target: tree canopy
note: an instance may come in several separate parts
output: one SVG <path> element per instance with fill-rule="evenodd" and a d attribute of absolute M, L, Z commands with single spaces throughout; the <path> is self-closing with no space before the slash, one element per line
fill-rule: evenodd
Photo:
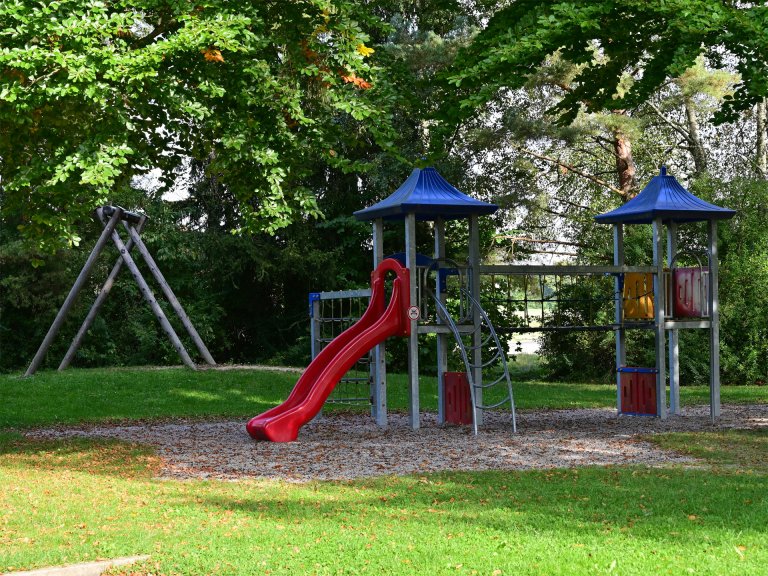
<path fill-rule="evenodd" d="M 380 136 L 387 123 L 371 100 L 376 71 L 367 62 L 373 52 L 359 21 L 370 17 L 349 0 L 303 0 L 254 2 L 214 0 L 118 0 L 114 1 L 68 0 L 32 3 L 21 0 L 8 0 L 0 4 L 0 196 L 4 216 L 13 216 L 27 238 L 49 248 L 78 242 L 73 225 L 114 195 L 114 190 L 154 170 L 161 169 L 160 183 L 167 189 L 178 175 L 174 172 L 190 157 L 206 161 L 210 173 L 225 182 L 236 199 L 246 227 L 275 231 L 298 216 L 318 212 L 313 192 L 302 184 L 307 164 L 318 158 L 332 165 L 345 167 L 346 159 L 338 152 L 343 143 Z"/>
<path fill-rule="evenodd" d="M 717 120 L 730 121 L 768 95 L 768 7 L 755 3 L 744 3 L 727 0 L 567 0 L 517 0 L 499 9 L 458 58 L 450 81 L 461 89 L 458 96 L 465 115 L 493 98 L 500 88 L 521 88 L 548 57 L 557 52 L 565 59 L 579 66 L 571 85 L 552 111 L 560 115 L 560 123 L 571 123 L 582 108 L 589 111 L 618 110 L 636 107 L 646 101 L 668 80 L 683 75 L 703 53 L 715 67 L 733 66 L 740 75 L 740 83 L 724 102 Z"/>

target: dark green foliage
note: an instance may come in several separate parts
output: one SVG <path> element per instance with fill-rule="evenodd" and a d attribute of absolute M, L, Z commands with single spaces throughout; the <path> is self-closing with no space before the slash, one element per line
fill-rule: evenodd
<path fill-rule="evenodd" d="M 724 381 L 735 384 L 765 384 L 768 380 L 768 286 L 768 229 L 765 224 L 768 219 L 768 182 L 756 180 L 743 180 L 727 183 L 712 180 L 699 182 L 695 189 L 704 199 L 718 199 L 725 205 L 738 211 L 733 220 L 719 226 L 720 261 L 721 341 L 721 359 Z"/>

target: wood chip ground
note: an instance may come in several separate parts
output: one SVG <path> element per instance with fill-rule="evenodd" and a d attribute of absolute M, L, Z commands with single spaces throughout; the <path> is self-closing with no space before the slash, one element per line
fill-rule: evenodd
<path fill-rule="evenodd" d="M 31 430 L 26 435 L 36 438 L 59 438 L 77 436 L 112 438 L 154 446 L 164 463 L 161 475 L 168 478 L 275 479 L 296 482 L 315 480 L 342 480 L 373 476 L 414 474 L 452 470 L 514 470 L 603 465 L 640 464 L 654 466 L 672 463 L 691 464 L 692 460 L 677 453 L 661 450 L 642 439 L 643 435 L 673 431 L 717 430 L 768 427 L 768 405 L 723 406 L 721 418 L 713 425 L 710 421 L 708 407 L 691 407 L 665 421 L 650 417 L 617 416 L 614 409 L 542 410 L 518 412 L 518 433 L 512 433 L 509 413 L 488 413 L 478 435 L 474 436 L 470 427 L 438 425 L 434 414 L 421 414 L 421 428 L 415 431 L 409 428 L 407 414 L 390 414 L 387 428 L 378 428 L 369 416 L 360 414 L 331 414 L 305 425 L 297 442 L 277 444 L 253 441 L 244 430 L 245 421 L 184 421 L 123 425 L 95 425 Z"/>

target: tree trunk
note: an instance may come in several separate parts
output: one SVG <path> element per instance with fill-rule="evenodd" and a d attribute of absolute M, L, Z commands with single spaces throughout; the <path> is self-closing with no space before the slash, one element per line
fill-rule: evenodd
<path fill-rule="evenodd" d="M 636 180 L 635 182 L 636 169 L 632 154 L 631 142 L 627 136 L 617 130 L 614 134 L 613 144 L 616 161 L 616 168 L 620 191 L 625 200 L 631 199 L 635 194 Z"/>
<path fill-rule="evenodd" d="M 768 178 L 768 145 L 766 141 L 768 138 L 768 115 L 766 98 L 764 98 L 757 104 L 756 113 L 757 143 L 756 148 L 756 167 L 759 175 L 763 178 Z"/>
<path fill-rule="evenodd" d="M 706 173 L 708 169 L 706 153 L 700 137 L 700 131 L 697 114 L 693 102 L 691 98 L 685 97 L 684 104 L 688 128 L 688 134 L 687 139 L 691 154 L 694 161 L 695 175 L 698 176 Z"/>

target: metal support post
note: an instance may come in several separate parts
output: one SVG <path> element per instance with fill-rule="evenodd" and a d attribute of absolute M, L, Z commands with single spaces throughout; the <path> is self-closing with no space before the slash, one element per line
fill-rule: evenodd
<path fill-rule="evenodd" d="M 72 341 L 69 348 L 59 366 L 57 371 L 62 371 L 66 369 L 74 358 L 82 343 L 82 342 L 93 323 L 111 290 L 122 268 L 124 262 L 122 257 L 118 257 L 107 279 L 102 287 L 78 332 Z M 142 215 L 137 225 L 137 229 L 140 233 L 147 221 L 146 215 Z M 130 252 L 135 244 L 130 238 L 126 245 L 126 250 Z"/>
<path fill-rule="evenodd" d="M 125 221 L 122 223 L 130 235 L 130 239 L 135 245 L 148 266 L 150 271 L 160 286 L 162 291 L 206 363 L 212 366 L 216 365 L 215 361 L 169 285 L 147 248 L 136 229 Z"/>
<path fill-rule="evenodd" d="M 469 219 L 469 257 L 470 279 L 470 292 L 475 301 L 480 302 L 480 254 L 479 223 L 478 214 L 472 214 Z M 478 310 L 473 307 L 473 321 L 474 329 L 472 338 L 473 356 L 472 360 L 473 368 L 473 381 L 475 385 L 475 396 L 476 406 L 481 406 L 483 402 L 482 375 L 482 340 L 481 327 L 482 319 Z M 481 409 L 475 409 L 474 420 L 477 427 L 483 424 L 483 414 Z"/>
<path fill-rule="evenodd" d="M 113 229 L 111 236 L 126 265 L 136 281 L 145 300 L 146 300 L 183 361 L 183 363 L 193 370 L 197 368 L 159 305 L 151 289 L 143 277 L 135 262 L 131 256 L 117 231 Z M 98 214 L 102 215 L 100 209 Z"/>
<path fill-rule="evenodd" d="M 74 302 L 85 283 L 96 261 L 114 230 L 123 212 L 117 208 L 106 224 L 98 240 L 64 302 L 26 372 L 24 376 L 31 376 L 37 371 L 43 360 L 48 349 L 61 328 Z M 100 211 L 98 220 L 102 222 Z"/>
<path fill-rule="evenodd" d="M 709 287 L 710 333 L 710 408 L 711 420 L 713 424 L 720 416 L 721 409 L 720 402 L 720 361 L 719 338 L 719 306 L 718 285 L 719 271 L 717 237 L 717 221 L 713 219 L 708 222 L 709 264 L 710 274 Z"/>
<path fill-rule="evenodd" d="M 447 368 L 447 334 L 441 333 L 437 333 L 437 374 L 438 396 L 438 423 L 441 424 L 445 422 L 444 404 L 445 400 L 444 396 L 445 388 L 444 379 Z M 434 257 L 439 260 L 445 258 L 445 221 L 441 218 L 437 218 L 434 223 Z M 441 293 L 439 265 L 436 277 L 435 295 L 441 302 L 445 303 L 447 299 L 446 294 Z M 439 313 L 436 317 L 436 322 L 441 323 Z"/>
<path fill-rule="evenodd" d="M 665 294 L 663 285 L 664 261 L 662 246 L 662 230 L 663 224 L 661 218 L 657 218 L 652 222 L 653 232 L 653 265 L 656 270 L 654 277 L 654 300 L 655 320 L 654 324 L 657 378 L 657 416 L 662 419 L 667 419 L 666 385 L 665 334 L 664 326 Z"/>
<path fill-rule="evenodd" d="M 373 400 L 372 409 L 372 414 L 378 426 L 386 427 L 388 422 L 387 409 L 387 394 L 386 363 L 386 347 L 385 342 L 382 342 L 374 348 L 372 370 L 372 396 Z M 374 220 L 373 225 L 373 263 L 374 269 L 380 264 L 383 259 L 383 220 L 379 218 Z"/>
<path fill-rule="evenodd" d="M 667 333 L 669 340 L 668 348 L 669 350 L 669 376 L 670 394 L 669 399 L 670 413 L 680 415 L 680 394 L 679 351 L 679 330 L 675 328 L 668 331 Z M 667 262 L 670 267 L 674 258 L 677 252 L 677 224 L 673 222 L 667 223 Z M 673 302 L 667 302 L 666 305 L 669 311 L 672 311 Z M 670 268 L 670 284 L 672 281 L 671 272 Z"/>
<path fill-rule="evenodd" d="M 617 327 L 615 334 L 616 358 L 617 402 L 617 414 L 621 412 L 621 374 L 618 369 L 626 365 L 626 336 L 623 324 L 623 298 L 621 280 L 619 276 L 615 274 L 614 279 L 615 305 L 615 323 Z M 623 228 L 623 224 L 613 224 L 614 266 L 623 266 L 625 261 Z"/>
<path fill-rule="evenodd" d="M 418 350 L 418 320 L 412 319 L 410 323 L 411 333 L 409 337 L 408 359 L 409 392 L 410 396 L 409 405 L 409 415 L 411 428 L 415 430 L 420 427 L 419 404 L 419 373 Z M 416 264 L 416 221 L 414 213 L 408 213 L 405 218 L 406 266 L 410 271 L 409 306 L 418 306 L 417 295 L 417 286 L 418 276 Z"/>

